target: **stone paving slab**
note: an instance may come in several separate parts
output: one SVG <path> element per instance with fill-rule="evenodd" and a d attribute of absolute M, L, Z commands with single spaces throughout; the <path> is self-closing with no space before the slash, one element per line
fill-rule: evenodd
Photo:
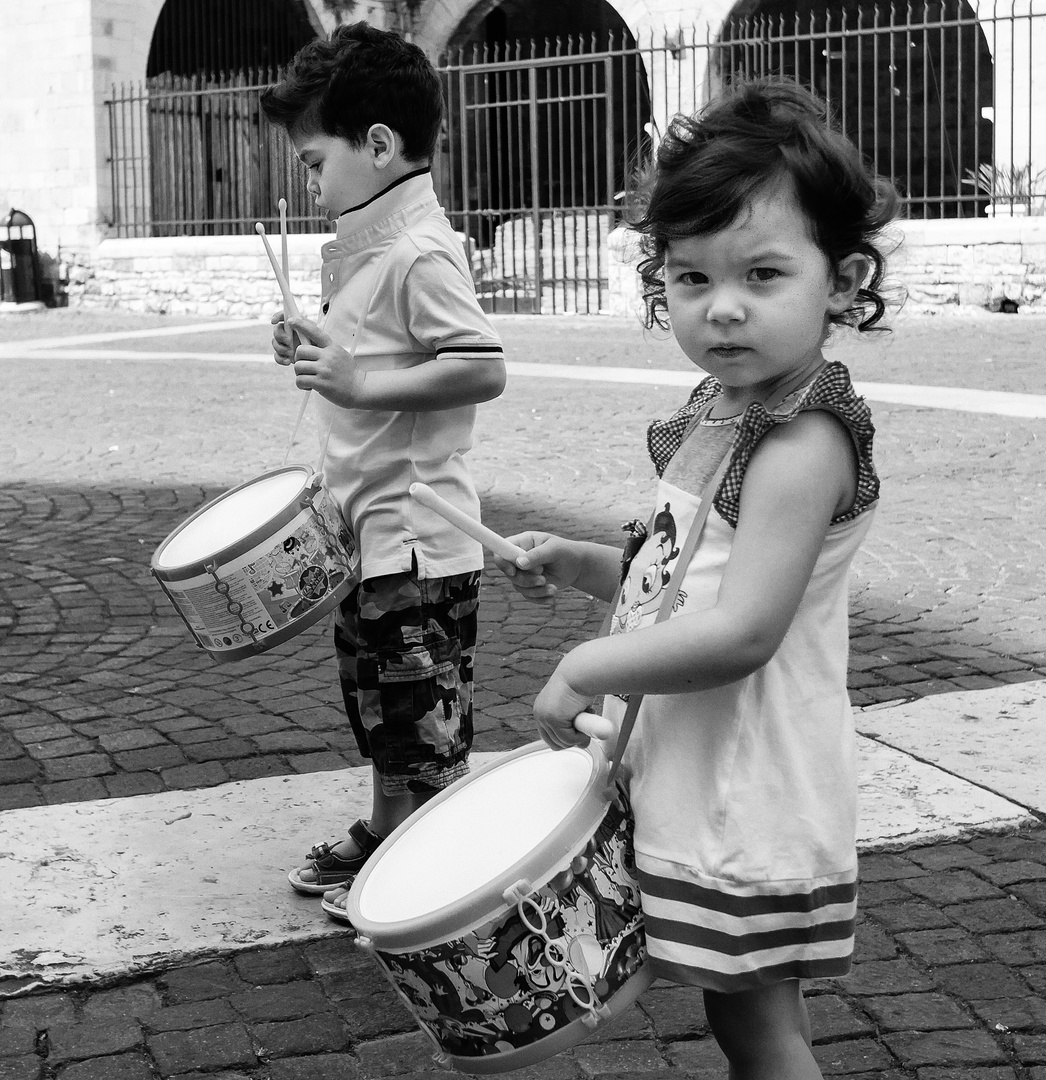
<path fill-rule="evenodd" d="M 330 839 L 331 807 L 337 807 L 339 821 L 368 815 L 370 803 L 369 768 L 231 783 L 203 790 L 8 811 L 0 816 L 0 852 L 8 879 L 0 904 L 5 930 L 0 946 L 0 979 L 36 980 L 42 985 L 80 985 L 107 981 L 253 946 L 272 946 L 341 932 L 318 908 L 317 903 L 294 893 L 284 879 L 288 868 L 315 842 Z M 872 740 L 860 741 L 859 849 L 890 850 L 935 840 L 954 840 L 981 832 L 1010 831 L 1037 820 L 1023 807 Z M 474 768 L 498 755 L 475 753 Z"/>
<path fill-rule="evenodd" d="M 955 776 L 1038 812 L 1046 812 L 1046 682 L 1032 682 L 1011 686 L 928 697 L 908 703 L 904 708 L 879 710 L 858 716 L 858 729 L 886 746 L 897 748 Z"/>
<path fill-rule="evenodd" d="M 817 1059 L 825 1076 L 873 1080 L 1045 1080 L 1046 1068 L 1046 830 L 1040 829 L 861 856 L 861 904 L 854 969 L 849 978 L 812 983 L 807 992 Z M 432 1061 L 432 1048 L 367 956 L 344 933 L 318 940 L 243 951 L 89 989 L 73 987 L 0 999 L 0 1077 L 8 1080 L 319 1080 L 446 1077 Z M 633 1007 L 582 1045 L 518 1074 L 529 1080 L 593 1080 L 604 1077 L 723 1080 L 725 1064 L 707 1028 L 699 991 L 655 982 Z M 20 988 L 9 980 L 0 989 L 9 996 Z"/>
<path fill-rule="evenodd" d="M 20 362 L 4 388 L 8 412 L 0 434 L 0 807 L 41 807 L 66 817 L 92 800 L 218 790 L 232 781 L 356 768 L 332 692 L 330 650 L 321 628 L 255 664 L 215 666 L 193 648 L 148 577 L 148 555 L 163 536 L 208 498 L 279 461 L 297 408 L 280 371 L 253 364 L 137 363 L 113 360 Z M 854 566 L 850 693 L 861 707 L 1002 687 L 1046 677 L 1041 421 L 882 404 L 875 411 L 884 498 L 872 536 Z M 826 1075 L 893 1080 L 1046 1080 L 1046 829 L 1022 827 L 1014 833 L 862 854 L 857 963 L 852 978 L 810 987 L 817 1054 Z M 91 989 L 79 986 L 33 994 L 17 977 L 1 983 L 0 1080 L 277 1080 L 435 1076 L 428 1046 L 364 956 L 337 934 L 315 941 L 252 948 Z M 651 478 L 641 441 L 646 422 L 679 404 L 679 388 L 567 386 L 531 378 L 483 410 L 473 460 L 489 524 L 504 534 L 531 522 L 592 538 L 614 539 Z M 1042 394 L 1042 320 L 985 316 L 897 320 L 896 334 L 839 346 L 856 379 Z M 574 596 L 537 610 L 488 575 L 481 656 L 479 751 L 506 750 L 531 738 L 529 700 L 560 654 L 599 626 L 598 605 Z M 530 1072 L 549 1079 L 655 1074 L 662 1080 L 724 1075 L 694 991 L 657 985 L 631 1011 L 590 1043 Z M 580 363 L 686 365 L 647 336 L 611 321 L 542 319 L 502 321 L 512 359 Z M 148 349 L 258 351 L 264 326 L 150 339 Z M 172 324 L 106 315 L 92 322 L 55 319 L 39 337 Z M 884 710 L 865 712 L 859 723 L 880 742 L 905 745 L 884 727 Z M 52 941 L 55 949 L 77 950 L 80 941 Z"/>
<path fill-rule="evenodd" d="M 12 418 L 0 431 L 0 466 L 8 482 L 0 494 L 0 808 L 126 796 L 362 764 L 344 730 L 325 627 L 315 627 L 262 659 L 219 666 L 194 646 L 148 572 L 149 557 L 162 538 L 202 504 L 229 487 L 280 463 L 299 400 L 276 365 L 146 364 L 118 360 L 108 362 L 43 361 L 23 366 L 9 390 Z M 1043 422 L 882 404 L 875 409 L 884 497 L 872 534 L 855 561 L 852 589 L 850 692 L 858 707 L 1038 679 L 1046 675 L 1046 602 L 1039 569 L 1045 562 L 1039 445 Z M 529 378 L 513 381 L 503 398 L 482 408 L 473 462 L 488 524 L 503 534 L 533 525 L 616 543 L 621 522 L 645 512 L 642 492 L 653 474 L 642 447 L 648 418 L 669 413 L 686 393 L 677 387 L 599 385 Z M 488 573 L 481 607 L 478 750 L 508 749 L 529 737 L 529 701 L 563 649 L 598 630 L 599 604 L 568 594 L 541 610 L 519 600 L 496 573 Z M 910 321 L 880 341 L 839 345 L 862 378 L 895 380 L 921 349 L 918 379 L 977 384 L 986 367 L 1005 369 L 1000 385 L 1027 391 L 1042 359 L 1029 351 L 1043 320 L 982 318 Z M 666 344 L 622 321 L 514 319 L 503 324 L 510 356 L 547 363 L 682 364 Z M 205 350 L 211 338 L 200 330 L 177 339 Z M 252 340 L 265 329 L 248 323 L 241 333 Z M 241 331 L 215 330 L 221 341 Z"/>

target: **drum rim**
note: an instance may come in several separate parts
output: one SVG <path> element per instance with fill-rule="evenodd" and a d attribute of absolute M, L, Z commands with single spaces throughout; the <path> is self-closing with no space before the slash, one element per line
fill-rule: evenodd
<path fill-rule="evenodd" d="M 254 547 L 272 530 L 288 524 L 304 510 L 299 501 L 302 493 L 315 481 L 316 473 L 309 465 L 298 464 L 285 466 L 265 472 L 229 489 L 199 508 L 176 527 L 155 549 L 150 562 L 151 572 L 160 580 L 175 583 L 186 578 L 208 573 L 207 565 L 217 559 L 219 565 L 244 555 Z M 224 547 L 220 548 L 207 558 L 178 565 L 161 566 L 158 561 L 161 553 L 167 545 L 193 522 L 222 501 L 255 484 L 281 474 L 300 470 L 304 475 L 304 482 L 291 500 L 271 517 L 247 535 Z"/>
<path fill-rule="evenodd" d="M 460 787 L 502 767 L 513 760 L 544 751 L 555 752 L 544 743 L 536 741 L 499 756 L 437 794 L 386 838 L 354 880 L 346 901 L 347 918 L 363 942 L 379 951 L 410 952 L 453 940 L 509 908 L 503 893 L 524 878 L 536 889 L 541 888 L 556 873 L 556 867 L 569 862 L 593 836 L 612 801 L 606 786 L 610 764 L 600 740 L 592 739 L 583 749 L 592 757 L 592 773 L 570 812 L 542 843 L 499 875 L 457 901 L 414 918 L 385 923 L 373 921 L 363 916 L 359 908 L 360 896 L 371 874 L 417 817 L 427 814 L 452 797 Z M 525 871 L 538 850 L 556 851 L 557 858 L 551 872 L 537 879 Z"/>

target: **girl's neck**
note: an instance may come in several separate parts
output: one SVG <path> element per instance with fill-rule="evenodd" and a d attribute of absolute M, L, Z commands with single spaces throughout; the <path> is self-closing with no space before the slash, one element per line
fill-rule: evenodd
<path fill-rule="evenodd" d="M 816 360 L 796 371 L 791 372 L 771 383 L 754 386 L 732 387 L 721 385 L 721 394 L 707 416 L 712 419 L 725 419 L 741 414 L 752 404 L 757 402 L 763 405 L 778 404 L 790 395 L 813 380 L 826 364 L 824 357 L 820 356 Z"/>

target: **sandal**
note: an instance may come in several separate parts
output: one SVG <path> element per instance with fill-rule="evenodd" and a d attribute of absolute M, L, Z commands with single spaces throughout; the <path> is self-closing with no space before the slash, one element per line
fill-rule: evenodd
<path fill-rule="evenodd" d="M 326 892 L 321 901 L 321 908 L 328 916 L 336 921 L 351 925 L 347 910 L 347 899 L 349 895 L 349 887 L 352 882 L 347 882 L 342 886 Z"/>
<path fill-rule="evenodd" d="M 288 879 L 291 885 L 297 892 L 307 895 L 320 895 L 354 878 L 369 858 L 385 840 L 371 831 L 368 823 L 361 819 L 356 821 L 348 830 L 348 835 L 360 849 L 360 853 L 346 858 L 335 853 L 328 843 L 317 844 L 307 855 L 308 863 L 289 872 Z M 301 879 L 301 872 L 305 870 L 312 870 L 315 876 L 310 880 Z"/>

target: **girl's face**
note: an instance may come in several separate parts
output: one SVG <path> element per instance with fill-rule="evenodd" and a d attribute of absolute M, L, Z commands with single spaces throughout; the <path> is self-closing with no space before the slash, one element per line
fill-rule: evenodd
<path fill-rule="evenodd" d="M 800 385 L 824 362 L 821 349 L 827 333 L 829 314 L 841 314 L 850 307 L 867 269 L 863 256 L 849 256 L 833 276 L 828 259 L 812 239 L 810 227 L 790 188 L 782 185 L 758 195 L 734 223 L 719 231 L 669 242 L 666 253 L 665 276 L 667 306 L 672 330 L 682 349 L 693 362 L 722 382 L 724 405 L 739 413 L 753 401 L 763 401 L 791 384 Z"/>

